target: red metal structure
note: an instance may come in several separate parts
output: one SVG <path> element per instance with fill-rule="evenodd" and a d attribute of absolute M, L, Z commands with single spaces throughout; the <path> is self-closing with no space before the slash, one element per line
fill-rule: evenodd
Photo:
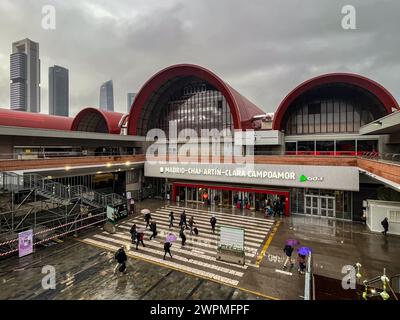
<path fill-rule="evenodd" d="M 137 95 L 131 109 L 129 117 L 128 134 L 133 135 L 137 134 L 138 123 L 143 112 L 151 112 L 152 109 L 148 105 L 149 100 L 158 95 L 160 89 L 165 90 L 166 87 L 173 86 L 174 81 L 179 78 L 188 77 L 196 77 L 209 83 L 222 93 L 228 102 L 233 119 L 234 129 L 251 129 L 251 120 L 253 116 L 263 114 L 262 110 L 239 93 L 212 72 L 200 66 L 189 64 L 180 64 L 168 67 L 157 73 L 144 84 Z"/>
<path fill-rule="evenodd" d="M 333 73 L 329 74 L 326 74 L 312 78 L 300 84 L 287 95 L 280 104 L 275 114 L 273 122 L 273 130 L 282 130 L 282 121 L 286 112 L 288 112 L 291 104 L 301 95 L 309 90 L 325 85 L 342 84 L 352 85 L 363 89 L 374 95 L 382 104 L 389 115 L 392 111 L 392 109 L 400 109 L 400 108 L 395 98 L 380 84 L 370 79 L 359 75 L 347 73 Z"/>
<path fill-rule="evenodd" d="M 49 115 L 37 113 L 26 112 L 0 108 L 0 126 L 10 126 L 19 127 L 34 128 L 56 130 L 70 130 L 73 119 L 74 118 L 66 117 Z"/>
<path fill-rule="evenodd" d="M 70 127 L 72 131 L 79 131 L 94 132 L 116 134 L 120 134 L 120 129 L 118 125 L 123 115 L 122 113 L 106 111 L 96 108 L 90 107 L 86 107 L 77 114 L 74 119 Z"/>

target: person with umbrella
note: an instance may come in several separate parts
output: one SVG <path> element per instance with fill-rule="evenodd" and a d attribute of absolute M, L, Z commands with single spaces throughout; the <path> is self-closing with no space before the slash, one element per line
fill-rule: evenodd
<path fill-rule="evenodd" d="M 168 253 L 170 255 L 171 259 L 173 258 L 171 253 L 170 249 L 172 246 L 172 242 L 176 240 L 176 236 L 174 234 L 170 233 L 167 237 L 165 242 L 164 245 L 164 255 L 163 259 L 165 260 L 166 254 Z"/>
<path fill-rule="evenodd" d="M 212 227 L 212 232 L 215 233 L 215 227 L 217 222 L 217 218 L 216 220 L 215 215 L 212 215 L 211 220 L 210 218 L 211 229 Z"/>
<path fill-rule="evenodd" d="M 180 231 L 179 235 L 182 241 L 181 244 L 182 242 L 182 246 L 184 246 L 186 241 L 186 237 L 184 231 L 185 230 L 183 226 L 182 226 L 180 230 Z"/>
<path fill-rule="evenodd" d="M 155 239 L 158 233 L 157 232 L 157 226 L 155 221 L 152 221 L 150 225 L 150 230 L 152 231 L 152 235 L 150 236 L 150 240 L 154 239 L 153 238 Z"/>
<path fill-rule="evenodd" d="M 309 254 L 311 251 L 311 249 L 307 247 L 302 247 L 298 249 L 298 256 L 297 261 L 299 266 L 298 271 L 300 274 L 304 274 L 305 273 L 306 265 L 306 258 Z"/>
<path fill-rule="evenodd" d="M 286 255 L 286 259 L 283 266 L 284 271 L 287 267 L 288 262 L 291 262 L 291 268 L 292 268 L 294 264 L 292 263 L 291 259 L 294 248 L 294 246 L 299 244 L 300 243 L 296 240 L 294 239 L 290 239 L 286 241 L 286 244 L 283 250 Z"/>
<path fill-rule="evenodd" d="M 172 228 L 173 226 L 173 221 L 175 220 L 173 211 L 171 211 L 169 215 L 169 228 Z"/>
<path fill-rule="evenodd" d="M 139 243 L 141 243 L 144 248 L 145 246 L 143 241 L 144 237 L 144 230 L 139 230 L 138 228 L 136 235 L 136 250 L 138 250 Z"/>
<path fill-rule="evenodd" d="M 150 220 L 152 220 L 152 219 L 150 211 L 151 210 L 145 209 L 141 211 L 144 213 L 144 219 L 146 222 L 146 230 L 147 228 L 150 224 Z"/>

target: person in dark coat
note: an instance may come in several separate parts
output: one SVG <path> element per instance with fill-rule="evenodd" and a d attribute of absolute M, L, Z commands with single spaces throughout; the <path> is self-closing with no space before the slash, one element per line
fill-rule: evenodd
<path fill-rule="evenodd" d="M 186 218 L 186 214 L 184 209 L 180 217 L 180 226 L 183 226 L 184 223 L 186 229 L 188 229 Z"/>
<path fill-rule="evenodd" d="M 145 246 L 143 241 L 144 237 L 144 233 L 140 232 L 141 233 L 137 232 L 136 237 L 136 250 L 138 250 L 139 243 L 141 243 L 144 248 Z"/>
<path fill-rule="evenodd" d="M 115 253 L 114 257 L 117 261 L 118 262 L 115 268 L 114 269 L 114 273 L 115 273 L 117 269 L 121 272 L 125 272 L 126 268 L 127 255 L 126 254 L 123 247 L 122 247 Z"/>
<path fill-rule="evenodd" d="M 291 262 L 291 267 L 293 267 L 293 263 L 291 261 L 291 257 L 294 249 L 293 247 L 289 245 L 285 245 L 284 249 L 283 250 L 286 255 L 286 259 L 283 266 L 284 271 L 287 267 L 288 262 Z"/>
<path fill-rule="evenodd" d="M 137 231 L 136 224 L 133 224 L 133 225 L 130 230 L 131 238 L 133 244 L 137 243 L 136 242 L 136 235 Z"/>
<path fill-rule="evenodd" d="M 212 232 L 215 233 L 215 228 L 217 221 L 214 215 L 213 215 L 210 220 L 211 228 L 212 228 Z"/>
<path fill-rule="evenodd" d="M 150 224 L 150 220 L 152 220 L 151 214 L 150 213 L 146 213 L 145 216 L 146 226 L 146 230 L 147 228 Z"/>
<path fill-rule="evenodd" d="M 173 211 L 171 211 L 169 215 L 169 228 L 172 228 L 173 226 L 173 221 L 175 220 Z"/>
<path fill-rule="evenodd" d="M 184 246 L 186 241 L 186 237 L 184 231 L 185 230 L 183 226 L 182 227 L 180 231 L 179 235 L 182 241 L 182 246 Z"/>
<path fill-rule="evenodd" d="M 192 215 L 190 219 L 189 217 L 189 223 L 188 221 L 190 229 L 190 233 L 193 234 L 193 230 L 194 224 L 196 224 L 194 220 L 194 218 Z"/>
<path fill-rule="evenodd" d="M 386 236 L 389 229 L 389 224 L 388 219 L 386 216 L 381 222 L 382 227 L 383 225 L 384 231 L 382 231 L 382 235 L 383 234 Z"/>
<path fill-rule="evenodd" d="M 165 260 L 166 255 L 167 253 L 169 254 L 171 258 L 173 258 L 171 253 L 170 248 L 172 247 L 172 243 L 168 242 L 165 242 L 164 245 L 164 255 L 163 259 Z"/>
<path fill-rule="evenodd" d="M 152 221 L 150 225 L 150 229 L 152 232 L 152 236 L 151 234 L 150 239 L 151 241 L 153 237 L 155 239 L 157 235 L 157 226 L 155 221 Z"/>

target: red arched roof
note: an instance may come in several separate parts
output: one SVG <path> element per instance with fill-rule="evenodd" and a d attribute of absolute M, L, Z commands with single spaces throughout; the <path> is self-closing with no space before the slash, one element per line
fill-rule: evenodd
<path fill-rule="evenodd" d="M 69 117 L 58 116 L 27 112 L 0 108 L 0 126 L 13 126 L 18 127 L 37 128 L 41 129 L 64 130 L 69 130 L 73 119 Z"/>
<path fill-rule="evenodd" d="M 123 115 L 122 113 L 114 112 L 107 111 L 92 107 L 86 107 L 79 112 L 75 117 L 70 127 L 72 131 L 98 132 L 116 134 L 120 134 L 119 122 Z"/>
<path fill-rule="evenodd" d="M 136 96 L 129 115 L 128 134 L 133 135 L 137 134 L 137 124 L 140 118 L 144 106 L 153 93 L 169 80 L 177 77 L 194 76 L 207 82 L 213 86 L 223 94 L 226 99 L 230 109 L 233 119 L 234 129 L 244 129 L 251 128 L 251 120 L 254 115 L 264 114 L 263 111 L 247 99 L 240 94 L 211 71 L 200 66 L 189 64 L 180 64 L 168 67 L 158 72 L 144 84 Z"/>
<path fill-rule="evenodd" d="M 342 83 L 357 86 L 366 90 L 378 98 L 385 108 L 388 114 L 392 112 L 392 108 L 399 109 L 399 106 L 395 98 L 380 84 L 370 79 L 356 74 L 344 73 L 333 73 L 329 74 L 326 74 L 312 78 L 302 83 L 290 92 L 283 100 L 280 104 L 275 114 L 273 122 L 273 130 L 281 130 L 281 123 L 286 112 L 293 101 L 302 94 L 309 90 L 319 86 L 327 84 Z"/>

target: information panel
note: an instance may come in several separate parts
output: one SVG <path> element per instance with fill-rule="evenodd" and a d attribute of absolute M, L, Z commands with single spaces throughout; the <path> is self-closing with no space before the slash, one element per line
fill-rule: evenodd
<path fill-rule="evenodd" d="M 244 243 L 245 233 L 244 229 L 240 228 L 224 226 L 220 226 L 220 245 L 221 247 L 230 248 L 237 250 L 244 250 Z"/>
<path fill-rule="evenodd" d="M 30 254 L 33 253 L 33 230 L 32 229 L 18 233 L 18 247 L 19 257 L 22 257 Z"/>

